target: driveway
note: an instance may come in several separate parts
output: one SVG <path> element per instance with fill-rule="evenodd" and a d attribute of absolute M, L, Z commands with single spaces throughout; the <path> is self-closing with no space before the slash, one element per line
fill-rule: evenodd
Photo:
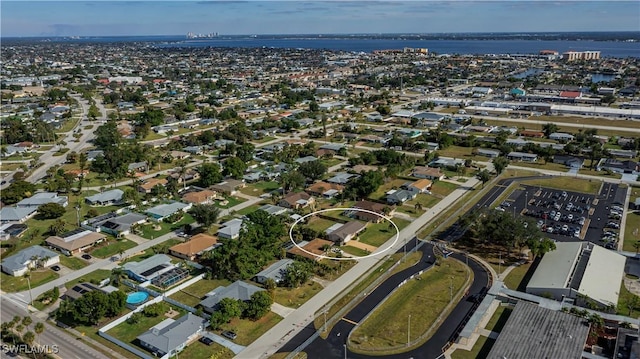
<path fill-rule="evenodd" d="M 207 332 L 203 332 L 203 337 L 205 337 L 209 338 L 215 342 L 229 349 L 235 353 L 236 355 L 242 351 L 245 347 L 241 345 L 235 343 L 223 337 L 213 333 L 206 331 Z"/>

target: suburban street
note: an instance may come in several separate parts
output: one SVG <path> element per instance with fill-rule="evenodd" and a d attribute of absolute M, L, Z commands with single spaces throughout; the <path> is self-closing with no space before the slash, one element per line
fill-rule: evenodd
<path fill-rule="evenodd" d="M 23 317 L 29 315 L 33 321 L 32 328 L 38 322 L 43 322 L 45 326 L 45 331 L 37 338 L 36 342 L 41 345 L 45 345 L 51 348 L 55 345 L 60 349 L 56 356 L 63 359 L 86 359 L 90 358 L 101 359 L 109 359 L 109 357 L 94 349 L 68 334 L 63 330 L 56 327 L 30 313 L 22 306 L 14 302 L 6 295 L 1 295 L 0 300 L 1 309 L 0 314 L 1 322 L 8 322 L 12 320 L 14 316 L 19 316 Z"/>

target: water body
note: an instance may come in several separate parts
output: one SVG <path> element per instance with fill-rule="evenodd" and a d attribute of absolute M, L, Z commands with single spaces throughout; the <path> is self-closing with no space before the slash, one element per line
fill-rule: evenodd
<path fill-rule="evenodd" d="M 512 76 L 517 79 L 522 79 L 526 78 L 530 76 L 535 76 L 545 71 L 542 69 L 533 68 Z"/>
<path fill-rule="evenodd" d="M 431 53 L 444 54 L 536 54 L 543 50 L 554 50 L 559 52 L 572 51 L 600 50 L 603 57 L 615 57 L 619 58 L 634 57 L 640 57 L 640 47 L 638 43 L 630 42 L 565 41 L 498 40 L 406 40 L 384 39 L 319 39 L 315 38 L 303 39 L 272 39 L 250 38 L 234 39 L 214 39 L 186 40 L 178 42 L 165 43 L 156 45 L 160 47 L 241 47 L 247 48 L 258 47 L 291 48 L 326 49 L 334 50 L 362 52 L 371 52 L 375 50 L 394 49 L 401 49 L 405 47 L 420 48 L 427 48 Z"/>
<path fill-rule="evenodd" d="M 591 82 L 594 83 L 605 82 L 609 82 L 615 79 L 616 75 L 597 73 L 593 73 L 595 74 L 591 74 Z"/>
<path fill-rule="evenodd" d="M 183 36 L 121 36 L 117 37 L 85 37 L 77 39 L 69 38 L 3 38 L 3 45 L 9 46 L 11 41 L 24 42 L 87 43 L 143 42 L 162 48 L 184 47 L 189 48 L 219 47 L 232 48 L 236 47 L 247 48 L 257 48 L 262 47 L 285 48 L 326 49 L 332 50 L 360 52 L 371 52 L 375 50 L 396 49 L 401 49 L 405 47 L 426 48 L 432 53 L 443 54 L 536 54 L 543 50 L 554 50 L 561 53 L 567 51 L 584 51 L 588 50 L 601 51 L 602 57 L 615 57 L 619 58 L 634 57 L 640 57 L 640 44 L 636 42 L 580 40 L 524 40 L 520 39 L 486 40 L 453 40 L 449 39 L 421 40 L 377 38 L 321 38 L 317 37 L 299 38 L 287 38 L 275 37 L 271 38 L 251 37 L 223 37 L 211 39 L 187 39 Z"/>

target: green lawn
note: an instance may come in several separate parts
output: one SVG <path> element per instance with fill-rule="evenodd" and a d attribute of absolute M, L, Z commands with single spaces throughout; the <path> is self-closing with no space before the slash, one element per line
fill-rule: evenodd
<path fill-rule="evenodd" d="M 236 214 L 241 215 L 246 215 L 250 213 L 252 213 L 259 209 L 263 204 L 264 203 L 260 203 L 258 204 L 252 205 L 235 212 Z"/>
<path fill-rule="evenodd" d="M 401 206 L 396 207 L 396 212 L 398 213 L 402 213 L 407 214 L 412 217 L 414 218 L 418 218 L 419 217 L 427 211 L 424 209 L 415 209 L 415 204 L 411 205 L 410 206 L 408 202 Z M 423 204 L 423 208 L 425 207 Z"/>
<path fill-rule="evenodd" d="M 169 297 L 191 307 L 195 307 L 202 300 L 200 297 L 196 297 L 192 295 L 182 291 L 178 291 Z"/>
<path fill-rule="evenodd" d="M 591 194 L 596 194 L 599 190 L 601 185 L 600 181 L 591 180 L 576 178 L 574 177 L 563 176 L 559 177 L 555 177 L 547 179 L 534 179 L 521 181 L 521 183 L 526 185 L 552 188 Z"/>
<path fill-rule="evenodd" d="M 189 345 L 182 351 L 177 356 L 181 358 L 196 359 L 209 359 L 213 358 L 220 359 L 230 359 L 234 357 L 234 353 L 229 349 L 215 342 L 208 346 L 204 344 L 199 341 L 195 341 Z"/>
<path fill-rule="evenodd" d="M 383 350 L 407 344 L 409 316 L 411 318 L 410 325 L 411 341 L 425 334 L 425 342 L 431 336 L 427 333 L 435 321 L 443 312 L 451 301 L 449 285 L 452 285 L 454 296 L 465 284 L 472 274 L 461 262 L 451 259 L 444 259 L 441 265 L 421 275 L 418 280 L 413 280 L 402 286 L 375 310 L 360 326 L 355 328 L 350 337 L 348 345 L 352 350 L 364 353 L 381 351 L 377 355 L 389 354 Z M 453 298 L 454 302 L 460 301 L 460 296 Z"/>
<path fill-rule="evenodd" d="M 231 284 L 231 282 L 223 279 L 219 280 L 215 279 L 203 279 L 188 287 L 183 289 L 183 291 L 193 296 L 200 298 L 204 297 L 207 293 L 218 287 L 223 286 L 227 286 Z"/>
<path fill-rule="evenodd" d="M 308 227 L 318 232 L 324 232 L 325 230 L 338 222 L 334 222 L 326 219 L 313 216 L 313 217 L 309 218 L 308 224 L 306 224 L 306 227 Z M 338 213 L 337 210 L 336 213 Z"/>
<path fill-rule="evenodd" d="M 84 276 L 65 283 L 65 288 L 70 288 L 79 283 L 86 282 L 90 282 L 98 283 L 103 280 L 110 277 L 111 271 L 109 270 L 99 269 L 85 275 Z"/>
<path fill-rule="evenodd" d="M 111 329 L 107 333 L 126 343 L 133 343 L 137 336 L 145 332 L 157 324 L 168 318 L 161 314 L 156 317 L 147 317 L 143 315 L 138 323 L 134 324 L 130 324 L 125 321 Z M 172 318 L 177 319 L 186 314 L 186 312 L 180 308 L 171 307 L 181 313 Z"/>
<path fill-rule="evenodd" d="M 535 162 L 531 163 L 527 162 L 511 162 L 513 165 L 521 167 L 528 167 L 533 169 L 544 170 L 549 170 L 563 172 L 568 172 L 569 168 L 562 164 L 550 162 L 544 163 L 544 160 L 539 162 Z"/>
<path fill-rule="evenodd" d="M 272 312 L 270 312 L 257 321 L 246 319 L 235 318 L 229 323 L 222 325 L 222 330 L 231 330 L 237 333 L 237 337 L 234 342 L 241 345 L 249 345 L 267 331 L 284 318 Z"/>
<path fill-rule="evenodd" d="M 329 168 L 346 161 L 339 159 L 335 158 L 331 158 L 329 159 L 321 159 L 320 162 L 322 163 L 328 168 Z"/>
<path fill-rule="evenodd" d="M 195 222 L 195 220 L 190 214 L 186 213 L 185 214 L 182 219 L 176 223 L 172 224 L 163 222 L 157 222 L 144 224 L 140 227 L 142 231 L 142 237 L 149 239 L 157 238 L 174 230 L 182 228 L 186 224 L 191 224 Z"/>
<path fill-rule="evenodd" d="M 91 255 L 101 258 L 105 258 L 113 256 L 119 254 L 120 250 L 124 251 L 134 247 L 138 244 L 128 239 L 123 238 L 118 240 L 114 239 L 109 239 L 108 241 L 104 242 L 97 247 L 91 251 Z"/>
<path fill-rule="evenodd" d="M 378 247 L 383 244 L 393 236 L 396 235 L 396 229 L 386 220 L 379 223 L 372 224 L 368 225 L 364 232 L 359 236 L 359 241 L 364 243 Z M 410 222 L 406 220 L 397 218 L 393 218 L 392 220 L 397 226 L 401 230 L 409 224 Z"/>
<path fill-rule="evenodd" d="M 2 272 L 0 275 L 0 287 L 3 292 L 17 292 L 29 290 L 29 285 L 27 279 L 21 276 L 19 277 L 14 277 Z M 30 272 L 30 280 L 31 288 L 34 288 L 45 283 L 49 282 L 58 278 L 58 274 L 47 268 L 43 268 Z"/>
<path fill-rule="evenodd" d="M 636 252 L 636 248 L 634 248 L 634 243 L 640 240 L 640 212 L 634 211 L 633 212 L 629 211 L 626 217 L 626 223 L 624 231 L 624 235 L 623 250 L 625 251 Z"/>
<path fill-rule="evenodd" d="M 405 202 L 405 207 L 406 209 L 407 205 L 412 208 L 415 208 L 416 203 L 420 203 L 422 205 L 423 209 L 427 209 L 432 207 L 436 205 L 436 204 L 442 199 L 433 195 L 425 194 L 418 194 L 415 199 Z"/>
<path fill-rule="evenodd" d="M 518 290 L 526 276 L 531 266 L 530 262 L 516 267 L 512 269 L 506 277 L 504 281 L 505 285 L 510 289 L 514 290 Z"/>
<path fill-rule="evenodd" d="M 273 181 L 262 181 L 250 184 L 249 184 L 244 188 L 240 189 L 240 192 L 252 196 L 258 196 L 265 193 L 268 193 L 279 188 L 280 188 L 280 183 Z"/>
<path fill-rule="evenodd" d="M 628 291 L 623 282 L 621 285 L 620 293 L 617 308 L 617 314 L 628 316 L 634 318 L 638 318 L 640 315 L 640 305 L 636 306 L 630 312 L 629 308 L 628 303 L 631 303 L 633 299 L 631 298 L 636 297 L 636 302 L 640 303 L 640 298 L 634 294 Z"/>
<path fill-rule="evenodd" d="M 244 198 L 229 196 L 224 198 L 228 201 L 226 205 L 222 205 L 222 201 L 215 201 L 214 205 L 215 204 L 218 207 L 223 209 L 227 209 L 235 206 L 246 201 Z"/>
<path fill-rule="evenodd" d="M 254 142 L 259 144 L 271 141 L 277 139 L 274 137 L 267 136 L 260 139 L 252 139 L 251 142 Z"/>
<path fill-rule="evenodd" d="M 513 309 L 513 308 L 505 306 L 500 305 L 496 310 L 491 318 L 485 327 L 485 329 L 490 331 L 501 332 L 509 317 Z"/>
<path fill-rule="evenodd" d="M 467 351 L 462 349 L 458 349 L 454 351 L 451 355 L 451 359 L 485 359 L 488 355 L 491 349 L 495 342 L 495 339 L 490 339 L 484 336 L 480 336 L 477 340 L 471 351 Z"/>
<path fill-rule="evenodd" d="M 339 247 L 345 252 L 352 255 L 362 257 L 370 254 L 370 252 L 368 252 L 362 249 L 355 247 L 347 245 L 345 246 Z"/>
<path fill-rule="evenodd" d="M 323 288 L 319 283 L 309 280 L 308 282 L 297 288 L 277 287 L 274 292 L 274 301 L 286 307 L 297 308 L 306 302 Z"/>
<path fill-rule="evenodd" d="M 432 186 L 431 191 L 433 194 L 443 196 L 443 197 L 448 195 L 453 192 L 453 191 L 459 187 L 459 185 L 452 183 L 444 181 L 436 181 Z"/>
<path fill-rule="evenodd" d="M 71 256 L 71 257 L 61 254 L 60 257 L 60 261 L 62 265 L 70 269 L 75 270 L 81 269 L 88 265 L 89 264 L 85 261 L 79 258 Z"/>
<path fill-rule="evenodd" d="M 369 198 L 376 200 L 382 199 L 386 196 L 386 192 L 387 192 L 393 189 L 399 189 L 401 185 L 402 185 L 408 181 L 404 179 L 394 179 L 381 185 L 377 190 L 370 195 L 369 194 Z"/>
<path fill-rule="evenodd" d="M 469 159 L 473 161 L 486 161 L 487 159 L 486 157 L 478 155 L 473 156 L 473 147 L 451 146 L 444 149 L 440 149 L 437 151 L 440 156 L 445 157 L 453 157 L 453 158 L 466 160 Z"/>

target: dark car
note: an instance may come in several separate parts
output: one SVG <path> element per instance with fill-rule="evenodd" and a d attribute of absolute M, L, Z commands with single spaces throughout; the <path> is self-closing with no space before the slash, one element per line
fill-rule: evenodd
<path fill-rule="evenodd" d="M 229 339 L 234 340 L 237 338 L 237 334 L 235 332 L 231 331 L 223 331 L 222 334 L 225 337 Z"/>
<path fill-rule="evenodd" d="M 81 257 L 86 260 L 88 260 L 92 259 L 92 256 L 88 254 L 83 254 Z"/>
<path fill-rule="evenodd" d="M 56 265 L 51 267 L 52 270 L 58 272 L 56 271 L 60 271 L 61 267 L 60 269 L 60 266 Z"/>
<path fill-rule="evenodd" d="M 210 345 L 214 342 L 211 338 L 207 337 L 202 337 L 198 340 L 204 344 L 209 345 Z"/>

